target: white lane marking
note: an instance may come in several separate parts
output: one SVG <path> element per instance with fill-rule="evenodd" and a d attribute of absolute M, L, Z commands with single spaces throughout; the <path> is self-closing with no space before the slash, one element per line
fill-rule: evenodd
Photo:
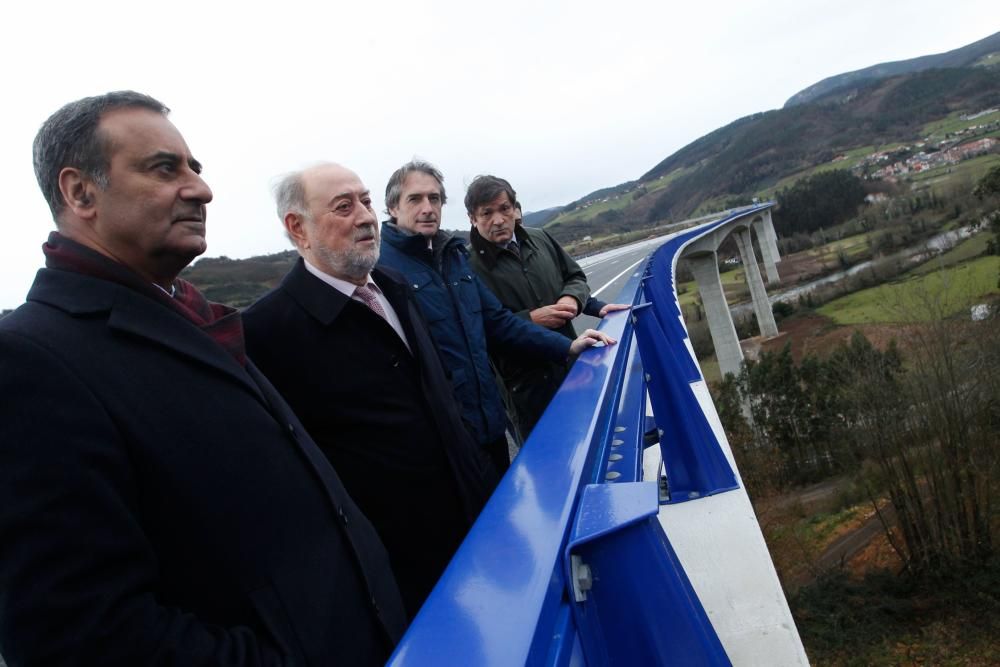
<path fill-rule="evenodd" d="M 607 257 L 603 257 L 594 261 L 585 264 L 581 262 L 577 263 L 583 268 L 591 268 L 605 263 L 614 261 L 620 259 L 622 254 L 626 253 L 620 253 Z"/>
<path fill-rule="evenodd" d="M 637 261 L 618 274 L 607 283 L 591 293 L 594 298 L 620 278 L 646 259 L 646 257 L 642 257 Z"/>
<path fill-rule="evenodd" d="M 577 263 L 583 268 L 594 265 L 619 257 L 632 251 L 641 250 L 651 245 L 658 245 L 664 242 L 669 234 L 652 239 L 648 239 L 624 246 L 616 248 L 583 258 L 578 259 Z"/>
<path fill-rule="evenodd" d="M 658 246 L 666 241 L 670 238 L 676 235 L 676 232 L 671 232 L 651 239 L 647 239 L 596 254 L 581 258 L 576 260 L 579 265 L 584 268 L 612 259 L 636 250 L 642 250 L 651 246 Z"/>
<path fill-rule="evenodd" d="M 581 268 L 584 268 L 588 276 L 588 280 L 592 277 L 593 269 L 599 265 L 607 264 L 610 266 L 603 266 L 599 272 L 604 273 L 615 269 L 615 267 L 631 260 L 631 258 L 637 254 L 644 258 L 648 256 L 648 252 L 644 249 L 638 249 L 632 248 L 630 252 L 602 259 L 585 267 L 581 263 Z"/>

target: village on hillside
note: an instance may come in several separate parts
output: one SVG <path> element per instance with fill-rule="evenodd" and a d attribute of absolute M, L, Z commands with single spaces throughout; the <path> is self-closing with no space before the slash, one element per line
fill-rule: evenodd
<path fill-rule="evenodd" d="M 944 138 L 936 141 L 931 136 L 911 146 L 900 146 L 870 154 L 850 168 L 851 172 L 867 180 L 884 180 L 893 182 L 900 177 L 947 165 L 952 165 L 988 152 L 1000 144 L 994 136 L 981 136 L 1000 130 L 1000 119 L 988 123 L 974 124 L 956 131 L 946 133 Z M 958 117 L 964 121 L 970 121 L 1000 112 L 996 107 L 965 115 Z M 841 155 L 838 159 L 845 160 L 846 156 Z M 969 140 L 972 136 L 980 138 Z"/>

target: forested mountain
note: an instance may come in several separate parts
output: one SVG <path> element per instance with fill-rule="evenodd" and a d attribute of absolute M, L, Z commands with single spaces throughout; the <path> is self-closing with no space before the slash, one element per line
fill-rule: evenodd
<path fill-rule="evenodd" d="M 974 66 L 983 58 L 1000 51 L 1000 31 L 988 37 L 968 45 L 945 53 L 923 56 L 907 60 L 883 63 L 858 70 L 829 77 L 793 95 L 785 104 L 785 108 L 813 101 L 834 91 L 868 81 L 901 74 L 912 73 L 934 68 L 952 68 Z"/>
<path fill-rule="evenodd" d="M 659 199 L 649 215 L 650 219 L 688 215 L 700 201 L 725 194 L 746 194 L 774 184 L 787 175 L 831 160 L 838 154 L 862 146 L 878 146 L 919 139 L 923 126 L 957 111 L 974 111 L 1000 105 L 1000 68 L 962 68 L 934 70 L 862 83 L 850 91 L 836 91 L 807 104 L 766 112 L 739 120 L 685 147 L 650 170 L 640 180 L 651 180 L 680 168 L 700 167 L 678 178 Z"/>
<path fill-rule="evenodd" d="M 921 142 L 929 137 L 929 124 L 1000 107 L 1000 65 L 927 70 L 860 82 L 847 88 L 839 88 L 809 102 L 743 117 L 698 139 L 661 161 L 637 180 L 602 189 L 566 206 L 545 228 L 564 241 L 649 226 L 683 219 L 695 214 L 747 202 L 755 195 L 772 196 L 774 188 L 789 185 L 789 180 L 816 167 L 844 158 L 847 153 L 867 148 L 871 153 L 897 144 Z M 854 163 L 845 162 L 840 168 L 849 169 Z M 942 132 L 935 138 L 945 140 L 947 133 Z"/>
<path fill-rule="evenodd" d="M 620 232 L 632 232 L 745 203 L 755 196 L 769 197 L 820 169 L 836 168 L 849 169 L 866 156 L 910 145 L 925 145 L 927 151 L 939 151 L 941 141 L 959 142 L 967 125 L 983 122 L 974 119 L 986 111 L 990 125 L 978 135 L 1000 137 L 1000 52 L 1000 34 L 948 53 L 875 66 L 822 81 L 794 96 L 784 108 L 743 117 L 696 140 L 669 156 L 636 180 L 601 189 L 564 206 L 525 214 L 525 225 L 544 227 L 563 243 Z M 209 298 L 243 306 L 276 282 L 292 263 L 293 252 L 243 260 L 202 259 L 184 276 L 205 290 Z"/>
<path fill-rule="evenodd" d="M 551 220 L 562 211 L 566 207 L 560 206 L 533 212 L 526 212 L 522 220 L 523 224 L 528 227 L 541 227 Z"/>

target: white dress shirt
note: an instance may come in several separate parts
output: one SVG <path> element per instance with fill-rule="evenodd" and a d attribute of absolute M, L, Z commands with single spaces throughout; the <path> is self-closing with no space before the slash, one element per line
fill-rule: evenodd
<path fill-rule="evenodd" d="M 373 286 L 376 296 L 386 315 L 386 321 L 396 332 L 412 355 L 412 351 L 397 313 L 369 273 L 366 279 L 367 284 Z M 363 304 L 362 300 L 354 295 L 354 291 L 358 286 L 354 283 L 329 275 L 313 265 L 303 257 L 305 268 L 316 277 L 353 300 Z"/>

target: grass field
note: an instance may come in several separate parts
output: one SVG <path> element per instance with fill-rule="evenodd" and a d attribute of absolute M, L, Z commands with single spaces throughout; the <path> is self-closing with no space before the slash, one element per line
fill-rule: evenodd
<path fill-rule="evenodd" d="M 662 189 L 681 176 L 690 171 L 690 169 L 678 168 L 656 179 L 645 184 L 646 186 L 647 192 L 651 193 Z"/>
<path fill-rule="evenodd" d="M 915 275 L 920 275 L 929 273 L 964 262 L 968 260 L 981 255 L 986 251 L 989 234 L 984 232 L 975 235 L 965 240 L 950 250 L 912 269 L 908 274 Z"/>
<path fill-rule="evenodd" d="M 747 291 L 746 281 L 742 267 L 720 272 L 720 279 L 728 302 L 732 304 L 734 297 Z M 698 294 L 697 282 L 693 281 L 684 283 L 680 283 L 677 288 L 687 290 L 679 296 L 679 302 L 682 306 L 694 304 Z"/>
<path fill-rule="evenodd" d="M 1000 64 L 1000 53 L 991 53 L 985 56 L 984 56 L 977 61 L 974 65 L 977 66 L 988 66 Z"/>
<path fill-rule="evenodd" d="M 683 292 L 679 293 L 678 302 L 681 307 L 695 305 L 698 295 L 696 283 L 690 282 L 678 286 L 679 290 L 683 289 Z"/>
<path fill-rule="evenodd" d="M 905 144 L 891 144 L 877 147 L 871 145 L 853 149 L 843 153 L 844 159 L 824 163 L 796 173 L 780 180 L 772 187 L 758 193 L 761 198 L 772 199 L 778 190 L 790 187 L 797 181 L 821 172 L 837 169 L 849 170 L 863 158 L 877 151 L 893 150 Z"/>
<path fill-rule="evenodd" d="M 873 233 L 867 232 L 836 240 L 808 251 L 809 255 L 826 264 L 835 264 L 839 261 L 838 256 L 841 251 L 851 260 L 856 260 L 869 253 L 869 240 Z"/>
<path fill-rule="evenodd" d="M 920 274 L 910 274 L 904 279 L 853 293 L 830 302 L 818 309 L 819 313 L 842 325 L 877 323 L 898 323 L 927 321 L 941 317 L 948 317 L 964 312 L 987 296 L 1000 293 L 997 283 L 1000 270 L 1000 256 L 982 257 L 938 271 Z"/>
<path fill-rule="evenodd" d="M 636 192 L 632 191 L 623 195 L 593 204 L 585 209 L 579 209 L 568 212 L 561 213 L 551 220 L 546 226 L 556 223 L 565 223 L 573 221 L 579 221 L 590 220 L 606 210 L 623 209 L 631 205 L 636 199 Z M 676 169 L 670 173 L 644 184 L 646 191 L 645 196 L 664 188 L 685 173 L 685 169 Z"/>
<path fill-rule="evenodd" d="M 1000 111 L 982 116 L 973 120 L 964 120 L 959 117 L 966 112 L 962 111 L 953 113 L 944 119 L 927 124 L 924 128 L 923 132 L 923 136 L 927 137 L 944 138 L 945 133 L 953 133 L 967 128 L 973 126 L 994 122 L 1000 120 Z"/>
<path fill-rule="evenodd" d="M 698 363 L 702 371 L 703 376 L 707 382 L 721 382 L 722 378 L 718 362 L 716 357 L 714 354 L 709 357 L 699 360 Z"/>
<path fill-rule="evenodd" d="M 728 209 L 733 206 L 733 196 L 729 194 L 725 194 L 703 200 L 693 212 L 689 214 L 688 218 L 695 218 L 711 214 Z M 743 200 L 743 204 L 750 204 L 749 198 Z"/>

